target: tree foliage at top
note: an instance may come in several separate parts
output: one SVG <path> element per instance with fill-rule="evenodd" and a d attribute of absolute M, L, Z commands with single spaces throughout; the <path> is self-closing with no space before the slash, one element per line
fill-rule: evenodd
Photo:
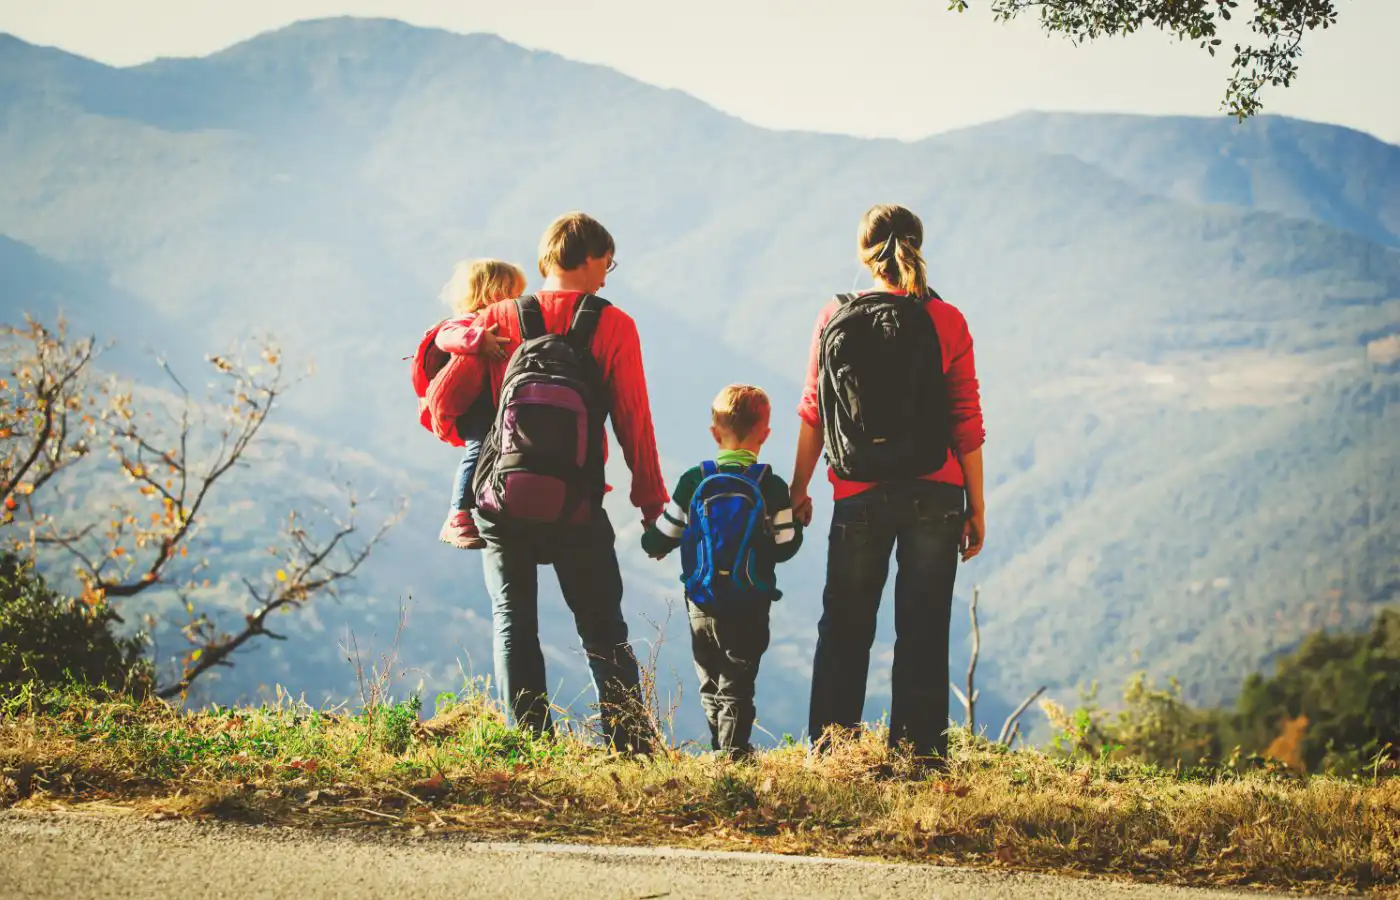
<path fill-rule="evenodd" d="M 1241 0 L 991 0 L 991 8 L 999 21 L 1009 21 L 1035 7 L 1039 11 L 1042 27 L 1049 33 L 1066 35 L 1076 43 L 1132 34 L 1146 27 L 1156 28 L 1183 41 L 1194 41 L 1213 57 L 1224 41 L 1219 32 L 1236 17 Z M 1252 36 L 1248 43 L 1234 43 L 1233 70 L 1221 105 L 1242 121 L 1263 109 L 1259 94 L 1265 86 L 1289 86 L 1297 74 L 1305 36 L 1312 30 L 1336 24 L 1336 0 L 1253 0 L 1248 24 Z M 950 9 L 962 12 L 976 0 L 950 0 Z"/>

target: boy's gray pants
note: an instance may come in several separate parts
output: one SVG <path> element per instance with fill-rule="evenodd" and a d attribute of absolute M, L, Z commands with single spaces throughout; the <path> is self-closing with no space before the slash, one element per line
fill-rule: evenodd
<path fill-rule="evenodd" d="M 769 615 L 771 603 L 763 602 L 749 609 L 725 612 L 716 616 L 687 601 L 695 666 L 700 682 L 700 698 L 710 727 L 713 750 L 729 755 L 742 756 L 751 752 L 750 740 L 755 716 L 754 694 L 760 659 L 770 641 Z"/>

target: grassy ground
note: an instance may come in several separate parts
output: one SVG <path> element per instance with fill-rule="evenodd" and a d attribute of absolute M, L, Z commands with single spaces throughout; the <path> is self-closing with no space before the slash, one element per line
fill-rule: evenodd
<path fill-rule="evenodd" d="M 139 703 L 66 693 L 22 696 L 0 709 L 0 807 L 95 803 L 124 805 L 145 813 L 330 827 L 377 827 L 518 839 L 680 846 L 848 856 L 1117 876 L 1194 885 L 1256 885 L 1327 892 L 1400 886 L 1400 777 L 1346 781 L 1325 777 L 1300 778 L 1281 772 L 1172 772 L 1131 764 L 1056 759 L 1035 751 L 1010 751 L 958 735 L 950 773 L 916 778 L 903 758 L 885 751 L 877 730 L 815 758 L 800 746 L 778 748 L 740 765 L 667 749 L 644 758 L 621 758 L 571 736 L 538 740 L 507 727 L 496 708 L 470 694 L 423 725 L 414 705 L 379 706 L 358 714 L 330 713 L 295 704 L 186 713 L 157 702 Z"/>

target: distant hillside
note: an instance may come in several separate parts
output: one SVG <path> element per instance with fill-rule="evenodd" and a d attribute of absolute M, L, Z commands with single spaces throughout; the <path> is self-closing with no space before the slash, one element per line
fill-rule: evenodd
<path fill-rule="evenodd" d="M 1060 153 L 1082 159 L 1151 192 L 1195 203 L 1224 204 L 1310 219 L 1354 232 L 1378 243 L 1400 247 L 1400 148 L 1352 129 L 1266 115 L 1238 123 L 1225 117 L 1197 118 L 1030 113 L 936 137 L 932 142 L 959 147 L 1012 147 L 1036 153 Z"/>
<path fill-rule="evenodd" d="M 1066 696 L 1081 679 L 1115 682 L 1138 666 L 1182 677 L 1196 703 L 1224 698 L 1247 672 L 1319 625 L 1367 625 L 1374 605 L 1400 596 L 1400 438 L 1396 414 L 1400 372 L 1369 348 L 1400 333 L 1400 252 L 1394 248 L 1398 149 L 1323 126 L 1269 119 L 1247 141 L 1209 121 L 1027 117 L 915 144 L 768 131 L 749 126 L 681 94 L 483 36 L 459 36 L 385 21 L 344 19 L 302 23 L 205 58 L 114 69 L 6 38 L 0 46 L 0 230 L 55 264 L 102 275 L 65 306 L 114 337 L 141 340 L 148 320 L 168 322 L 194 356 L 250 331 L 276 331 L 293 358 L 316 357 L 318 375 L 292 395 L 286 421 L 316 444 L 369 455 L 389 482 L 413 487 L 414 513 L 369 580 L 377 603 L 413 596 L 404 654 L 441 688 L 464 647 L 478 672 L 489 671 L 489 611 L 476 558 L 433 543 L 455 455 L 417 428 L 402 359 L 440 310 L 432 299 L 455 259 L 489 253 L 530 264 L 540 229 L 558 212 L 581 207 L 600 217 L 619 239 L 618 268 L 605 292 L 639 320 L 666 469 L 672 477 L 708 452 L 706 406 L 722 384 L 744 378 L 767 386 L 778 409 L 770 460 L 786 470 L 795 438 L 794 406 L 813 319 L 822 301 L 859 279 L 852 238 L 861 212 L 873 202 L 903 201 L 924 215 L 933 283 L 966 313 L 976 339 L 987 410 L 991 543 L 959 579 L 960 600 L 982 583 L 984 710 L 990 718 L 1042 682 Z M 772 649 L 761 680 L 760 717 L 774 734 L 802 729 L 825 560 L 820 535 L 785 569 Z M 636 551 L 637 516 L 614 497 L 635 635 L 677 594 L 676 563 L 653 564 Z M 256 651 L 219 691 L 256 685 L 261 658 L 292 680 L 344 692 L 350 672 L 302 665 L 296 643 Z M 577 696 L 585 672 L 567 616 L 547 598 L 545 629 L 561 698 Z M 886 709 L 891 612 L 884 610 L 866 715 Z M 661 660 L 693 696 L 685 630 L 674 616 Z M 310 459 L 279 468 L 274 494 L 293 493 Z M 16 276 L 0 310 L 17 315 L 28 276 Z M 1225 150 L 1230 178 L 1203 175 L 1204 160 Z M 95 318 L 114 295 L 130 313 L 119 323 Z M 1254 184 L 1247 203 L 1219 187 L 1234 177 Z M 831 503 L 822 495 L 815 529 L 824 530 Z M 961 611 L 954 613 L 955 642 L 967 632 Z"/>

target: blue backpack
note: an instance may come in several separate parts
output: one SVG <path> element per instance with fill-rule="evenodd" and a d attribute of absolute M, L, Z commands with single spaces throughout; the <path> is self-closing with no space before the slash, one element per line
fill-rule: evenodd
<path fill-rule="evenodd" d="M 775 587 L 756 576 L 754 556 L 757 542 L 767 533 L 767 515 L 760 485 L 769 468 L 766 464 L 754 464 L 742 473 L 722 473 L 714 461 L 706 461 L 702 466 L 702 479 L 690 501 L 687 525 L 681 537 L 682 577 L 687 597 L 698 606 L 712 612 L 745 606 L 771 597 Z"/>

